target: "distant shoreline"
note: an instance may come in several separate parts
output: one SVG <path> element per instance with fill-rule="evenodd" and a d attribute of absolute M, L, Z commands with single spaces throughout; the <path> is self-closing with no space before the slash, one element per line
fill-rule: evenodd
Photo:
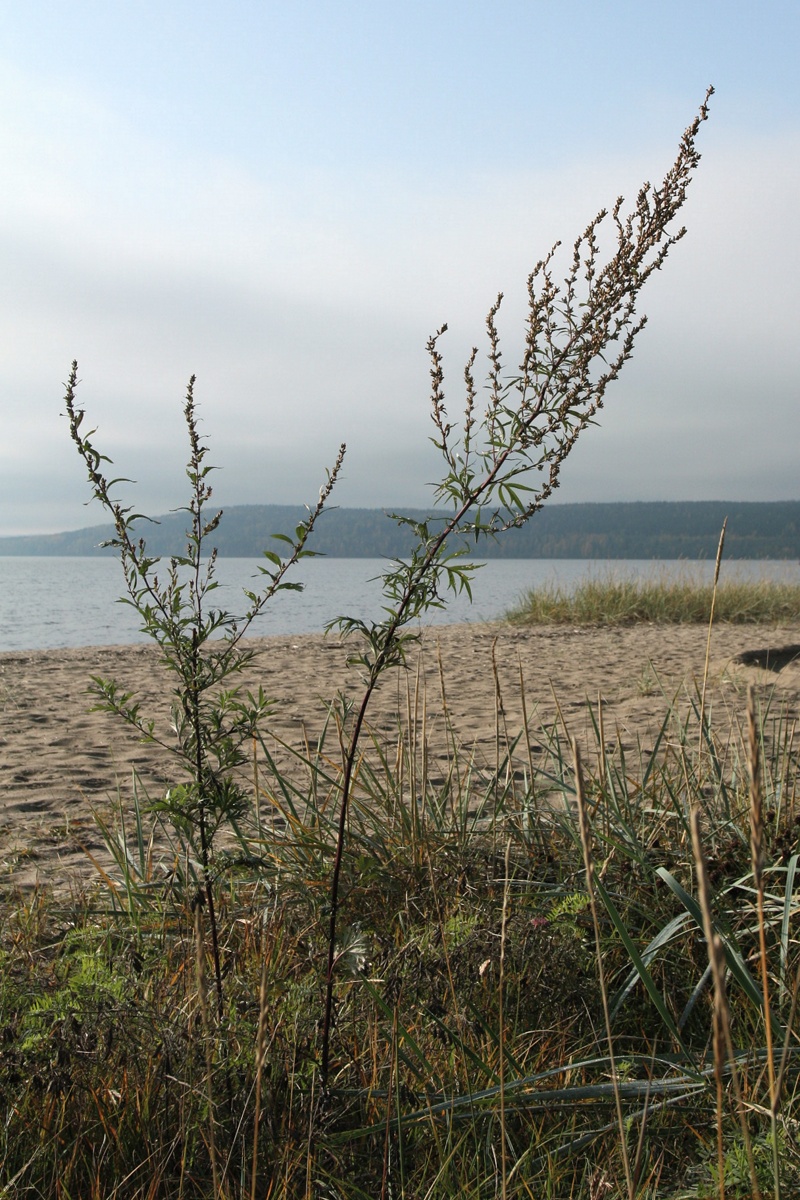
<path fill-rule="evenodd" d="M 725 559 L 788 561 L 800 559 L 800 500 L 755 502 L 691 501 L 549 504 L 521 529 L 510 529 L 497 539 L 464 546 L 469 554 L 484 559 L 706 560 L 715 558 L 722 523 L 727 519 Z M 412 539 L 407 528 L 399 527 L 382 509 L 335 508 L 323 514 L 314 533 L 313 550 L 332 558 L 400 558 L 410 552 Z M 220 557 L 259 558 L 265 548 L 275 548 L 272 534 L 291 534 L 307 513 L 301 506 L 249 505 L 228 507 L 214 539 Z M 114 550 L 100 547 L 113 534 L 110 526 L 100 525 L 62 533 L 0 537 L 0 557 L 114 556 Z M 153 523 L 142 522 L 136 533 L 146 538 L 150 553 L 167 557 L 183 552 L 185 513 L 168 513 Z M 401 510 L 414 520 L 442 519 L 421 509 Z"/>

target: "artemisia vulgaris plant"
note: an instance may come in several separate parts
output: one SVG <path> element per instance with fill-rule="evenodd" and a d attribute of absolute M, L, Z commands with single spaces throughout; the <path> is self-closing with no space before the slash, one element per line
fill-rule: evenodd
<path fill-rule="evenodd" d="M 676 158 L 659 187 L 643 184 L 631 212 L 623 213 L 624 198 L 618 198 L 611 211 L 602 208 L 574 243 L 565 278 L 557 283 L 555 271 L 560 242 L 534 268 L 528 279 L 528 311 L 523 359 L 516 372 L 503 369 L 497 321 L 503 295 L 499 295 L 487 315 L 488 372 L 483 396 L 474 381 L 478 350 L 474 347 L 464 369 L 464 415 L 457 428 L 451 421 L 445 402 L 443 356 L 438 345 L 447 325 L 430 338 L 432 440 L 442 456 L 446 473 L 434 492 L 440 515 L 424 522 L 395 516 L 417 539 L 409 558 L 395 561 L 383 577 L 387 616 L 378 624 L 343 616 L 333 626 L 361 640 L 350 661 L 363 668 L 365 687 L 360 705 L 355 709 L 343 758 L 338 837 L 331 884 L 325 1009 L 321 1037 L 322 1087 L 328 1086 L 340 871 L 347 827 L 347 814 L 360 737 L 370 699 L 380 677 L 389 668 L 403 663 L 406 648 L 415 635 L 408 625 L 433 606 L 442 606 L 445 592 L 469 591 L 475 565 L 465 560 L 466 546 L 525 524 L 556 490 L 565 459 L 603 405 L 606 392 L 630 357 L 647 317 L 636 313 L 640 292 L 687 230 L 672 227 L 700 158 L 695 142 L 714 88 L 709 88 L 699 112 L 682 136 Z M 615 248 L 605 258 L 600 243 L 610 224 Z"/>
<path fill-rule="evenodd" d="M 105 475 L 110 460 L 96 449 L 93 441 L 96 430 L 84 431 L 84 411 L 75 405 L 78 365 L 74 361 L 66 387 L 65 403 L 72 438 L 87 469 L 92 492 L 114 521 L 114 535 L 104 544 L 118 551 L 124 571 L 127 595 L 122 599 L 138 613 L 142 630 L 159 647 L 162 663 L 174 678 L 172 713 L 173 738 L 166 739 L 156 732 L 155 722 L 142 714 L 141 703 L 112 680 L 95 677 L 91 683 L 97 707 L 120 718 L 146 741 L 157 743 L 176 756 L 185 772 L 187 782 L 172 789 L 154 806 L 173 823 L 199 863 L 195 901 L 207 906 L 211 931 L 218 1009 L 222 1013 L 222 983 L 213 887 L 216 865 L 216 836 L 224 825 L 235 822 L 250 805 L 235 772 L 246 760 L 245 751 L 270 706 L 264 691 L 243 693 L 234 680 L 253 658 L 242 640 L 276 592 L 303 587 L 286 577 L 299 560 L 313 554 L 307 543 L 336 483 L 345 453 L 344 444 L 309 516 L 297 526 L 294 537 L 273 535 L 285 544 L 284 558 L 273 550 L 264 550 L 265 565 L 258 567 L 265 584 L 259 591 L 245 591 L 246 609 L 240 616 L 214 605 L 216 551 L 210 541 L 223 514 L 208 507 L 213 495 L 209 479 L 214 467 L 206 462 L 208 448 L 199 434 L 192 376 L 187 389 L 184 412 L 189 448 L 186 471 L 190 486 L 189 504 L 182 509 L 187 519 L 185 552 L 163 561 L 148 552 L 146 540 L 136 532 L 136 523 L 148 519 L 117 499 L 117 486 L 131 481 Z"/>

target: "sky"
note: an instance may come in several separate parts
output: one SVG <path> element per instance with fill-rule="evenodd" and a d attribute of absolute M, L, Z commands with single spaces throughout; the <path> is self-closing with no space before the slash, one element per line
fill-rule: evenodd
<path fill-rule="evenodd" d="M 1 0 L 0 5 L 0 413 L 0 535 L 59 531 L 101 522 L 63 415 L 63 385 L 73 358 L 79 361 L 79 401 L 116 473 L 138 481 L 120 495 L 155 514 L 186 503 L 183 397 L 192 374 L 219 504 L 312 503 L 342 441 L 349 449 L 335 501 L 344 506 L 425 506 L 441 472 L 430 439 L 427 337 L 445 322 L 446 402 L 459 413 L 464 359 L 473 344 L 485 353 L 484 318 L 499 290 L 505 294 L 499 327 L 508 365 L 520 360 L 528 272 L 558 238 L 569 247 L 597 210 L 662 178 L 710 83 L 717 89 L 697 143 L 703 157 L 681 217 L 689 233 L 641 295 L 649 323 L 619 381 L 609 390 L 599 427 L 588 429 L 564 467 L 558 501 L 796 499 L 799 422 L 800 5 L 794 0 L 404 0 L 226 0 L 225 5 L 201 0 Z"/>

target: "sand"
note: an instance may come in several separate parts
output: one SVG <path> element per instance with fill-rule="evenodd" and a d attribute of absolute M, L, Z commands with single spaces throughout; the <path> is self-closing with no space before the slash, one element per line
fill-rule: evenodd
<path fill-rule="evenodd" d="M 641 625 L 615 628 L 515 627 L 499 623 L 431 627 L 411 655 L 409 672 L 393 671 L 384 678 L 370 708 L 370 728 L 396 742 L 398 727 L 415 711 L 418 732 L 424 722 L 433 764 L 447 752 L 445 709 L 461 743 L 490 767 L 496 758 L 498 691 L 503 721 L 512 739 L 522 729 L 522 676 L 534 754 L 542 742 L 536 731 L 558 719 L 597 756 L 586 705 L 602 696 L 607 746 L 619 740 L 628 752 L 650 747 L 673 697 L 684 712 L 703 677 L 707 630 L 698 626 Z M 141 742 L 134 732 L 109 715 L 94 710 L 87 689 L 92 675 L 110 678 L 141 699 L 143 712 L 156 718 L 156 731 L 169 741 L 172 679 L 159 665 L 157 653 L 150 645 L 0 653 L 0 897 L 38 886 L 73 887 L 97 874 L 86 851 L 107 862 L 91 809 L 108 814 L 118 794 L 129 808 L 134 769 L 152 798 L 182 778 L 169 751 Z M 262 686 L 276 704 L 265 729 L 279 764 L 296 773 L 300 768 L 290 752 L 316 740 L 326 720 L 326 704 L 341 690 L 354 699 L 360 695 L 358 671 L 346 668 L 347 646 L 338 638 L 313 635 L 252 640 L 256 658 L 241 681 L 247 688 Z M 800 710 L 800 659 L 775 672 L 733 662 L 739 653 L 800 642 L 800 627 L 719 626 L 712 633 L 708 701 L 716 723 L 727 728 L 743 716 L 748 682 L 796 715 Z M 336 737 L 327 742 L 335 757 Z"/>

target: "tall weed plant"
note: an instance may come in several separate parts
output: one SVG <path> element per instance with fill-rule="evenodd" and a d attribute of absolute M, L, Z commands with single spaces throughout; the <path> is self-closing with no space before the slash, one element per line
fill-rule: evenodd
<path fill-rule="evenodd" d="M 234 772 L 247 761 L 245 752 L 270 707 L 262 688 L 257 695 L 242 692 L 235 679 L 254 657 L 242 641 L 271 598 L 280 591 L 302 586 L 288 576 L 298 562 L 314 552 L 306 545 L 335 485 L 346 452 L 343 445 L 313 508 L 293 536 L 274 535 L 288 547 L 284 558 L 269 548 L 262 553 L 266 564 L 258 568 L 265 581 L 260 591 L 246 591 L 243 615 L 214 606 L 216 551 L 209 545 L 223 512 L 210 510 L 212 466 L 205 461 L 209 450 L 199 435 L 194 396 L 194 376 L 189 383 L 183 410 L 190 449 L 186 470 L 190 486 L 185 553 L 164 563 L 148 554 L 146 542 L 136 525 L 148 519 L 116 499 L 118 484 L 130 481 L 106 476 L 105 467 L 111 461 L 97 450 L 92 440 L 96 431 L 84 429 L 85 413 L 76 405 L 77 363 L 73 362 L 64 398 L 71 437 L 87 469 L 93 494 L 114 520 L 114 536 L 106 543 L 119 551 L 128 593 L 123 602 L 134 608 L 144 631 L 159 647 L 161 663 L 173 678 L 172 738 L 164 741 L 134 695 L 122 691 L 115 681 L 96 677 L 91 683 L 97 706 L 133 728 L 145 742 L 157 742 L 177 758 L 187 782 L 169 790 L 156 806 L 176 828 L 189 851 L 189 869 L 197 884 L 195 902 L 208 905 L 218 1005 L 221 1014 L 223 999 L 213 881 L 217 868 L 216 837 L 221 828 L 236 823 L 250 805 Z"/>

